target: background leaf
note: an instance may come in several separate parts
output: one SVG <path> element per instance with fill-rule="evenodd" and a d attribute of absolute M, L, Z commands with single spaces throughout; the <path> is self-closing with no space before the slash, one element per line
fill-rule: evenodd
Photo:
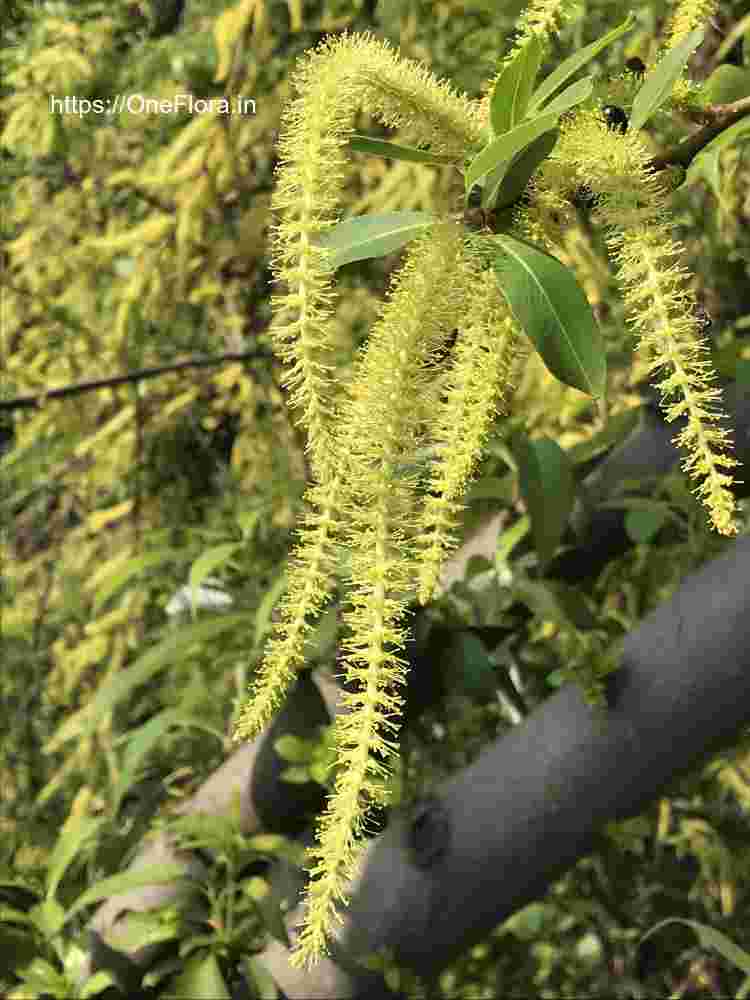
<path fill-rule="evenodd" d="M 211 573 L 215 569 L 225 563 L 239 546 L 235 543 L 226 543 L 211 548 L 205 551 L 196 559 L 191 568 L 189 576 L 189 581 L 191 608 L 194 616 L 196 609 L 196 597 L 198 589 L 202 583 Z"/>
<path fill-rule="evenodd" d="M 519 485 L 531 522 L 531 531 L 537 553 L 542 564 L 549 562 L 555 553 L 571 512 L 575 490 L 573 467 L 565 451 L 551 438 L 545 437 L 532 440 L 520 435 L 514 442 L 514 450 L 519 466 Z"/>

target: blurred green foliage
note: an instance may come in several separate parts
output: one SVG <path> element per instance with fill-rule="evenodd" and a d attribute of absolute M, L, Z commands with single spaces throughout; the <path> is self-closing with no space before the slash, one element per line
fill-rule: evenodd
<path fill-rule="evenodd" d="M 0 681 L 5 729 L 0 761 L 2 799 L 0 987 L 11 996 L 18 963 L 44 960 L 50 977 L 76 974 L 85 910 L 72 919 L 58 948 L 43 944 L 6 910 L 28 913 L 44 894 L 51 860 L 76 816 L 96 820 L 60 877 L 61 906 L 126 864 L 157 813 L 167 823 L 172 804 L 193 792 L 227 754 L 229 723 L 260 655 L 271 608 L 266 598 L 282 572 L 307 475 L 305 449 L 268 342 L 270 275 L 266 244 L 275 143 L 291 65 L 328 31 L 371 29 L 475 96 L 508 43 L 521 4 L 450 0 L 188 1 L 179 19 L 163 3 L 9 0 L 0 56 L 0 234 L 3 242 L 2 399 L 198 356 L 246 351 L 248 360 L 189 370 L 3 414 L 0 567 L 2 614 Z M 747 821 L 750 810 L 750 747 L 746 741 L 685 780 L 640 818 L 607 828 L 596 852 L 442 975 L 437 997 L 664 995 L 687 977 L 697 992 L 699 948 L 677 927 L 639 951 L 636 942 L 654 922 L 676 914 L 707 922 L 740 939 L 749 923 Z M 562 623 L 536 616 L 512 644 L 480 654 L 471 642 L 445 697 L 407 729 L 399 781 L 404 801 L 439 782 L 546 697 L 571 652 Z M 747 142 L 722 151 L 718 188 L 710 178 L 680 187 L 673 198 L 681 238 L 713 325 L 711 337 L 728 374 L 746 362 L 750 197 Z M 262 846 L 240 843 L 217 820 L 213 828 L 191 833 L 223 858 L 204 875 L 208 908 L 195 915 L 161 914 L 162 931 L 230 982 L 248 973 L 237 928 L 246 936 L 248 954 L 279 926 L 275 906 L 249 907 L 248 898 L 266 899 L 257 881 L 231 929 L 225 924 L 250 878 L 263 879 Z M 656 536 L 607 567 L 584 600 L 612 642 L 670 594 L 683 575 L 719 550 L 688 491 L 663 487 L 686 525 L 676 536 Z M 349 211 L 428 210 L 451 178 L 418 165 L 355 158 L 348 186 Z M 580 399 L 531 362 L 517 390 L 525 427 L 572 449 L 590 434 Z M 109 101 L 118 93 L 158 98 L 243 96 L 257 103 L 249 116 L 120 113 L 52 114 L 51 95 Z M 334 321 L 344 369 L 363 340 L 395 261 L 387 259 L 348 268 Z M 431 608 L 428 625 L 496 628 L 508 609 L 500 579 L 479 569 Z M 165 608 L 207 548 L 236 546 L 215 572 L 245 627 L 211 626 L 224 612 L 203 608 L 170 617 Z M 629 338 L 609 269 L 586 242 L 571 240 L 569 258 L 614 346 Z M 629 55 L 651 56 L 667 5 L 637 2 L 638 32 L 605 51 L 595 65 L 603 94 Z M 122 673 L 148 653 L 165 667 L 128 691 L 85 733 L 70 724 L 97 698 L 107 700 Z M 559 41 L 559 56 L 591 41 L 612 25 L 612 4 L 589 0 Z M 480 485 L 510 472 L 500 440 L 481 470 Z M 723 995 L 732 995 L 741 979 L 730 968 L 710 966 L 707 977 Z M 727 31 L 746 6 L 736 0 L 722 5 L 719 22 Z M 652 134 L 656 146 L 674 141 L 673 123 L 659 119 Z M 331 665 L 332 643 L 320 640 L 319 661 Z M 174 972 L 177 950 L 152 982 Z M 509 558 L 522 569 L 529 561 L 521 549 Z M 466 522 L 487 508 L 479 496 Z M 283 856 L 282 837 L 265 854 Z M 513 496 L 495 505 L 514 512 Z M 326 760 L 323 742 L 310 760 Z"/>

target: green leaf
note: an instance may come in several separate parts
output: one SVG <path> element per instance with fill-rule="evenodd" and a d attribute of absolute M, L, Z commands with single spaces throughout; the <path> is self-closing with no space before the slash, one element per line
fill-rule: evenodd
<path fill-rule="evenodd" d="M 149 885 L 166 884 L 187 878 L 185 866 L 175 863 L 162 863 L 158 865 L 149 866 L 130 872 L 126 872 L 100 880 L 80 895 L 65 915 L 65 923 L 82 909 L 101 900 Z"/>
<path fill-rule="evenodd" d="M 666 502 L 637 497 L 627 497 L 603 502 L 598 504 L 598 508 L 619 509 L 626 509 L 625 524 L 626 532 L 633 542 L 637 544 L 645 544 L 652 540 L 664 524 L 670 520 L 681 526 L 683 522 L 677 513 Z"/>
<path fill-rule="evenodd" d="M 335 269 L 351 262 L 388 255 L 395 252 L 439 221 L 437 217 L 424 212 L 404 211 L 379 214 L 371 214 L 347 219 L 317 237 L 316 244 L 333 251 L 331 266 Z"/>
<path fill-rule="evenodd" d="M 39 996 L 47 995 L 64 998 L 70 995 L 70 985 L 66 977 L 55 969 L 50 963 L 41 958 L 35 958 L 28 966 L 16 972 L 28 988 L 34 990 L 34 995 Z M 18 995 L 28 996 L 25 991 Z"/>
<path fill-rule="evenodd" d="M 545 437 L 532 440 L 519 436 L 514 449 L 519 465 L 519 485 L 531 522 L 531 532 L 540 562 L 543 566 L 552 559 L 565 529 L 573 504 L 575 489 L 572 464 L 564 450 L 552 439 Z"/>
<path fill-rule="evenodd" d="M 703 176 L 713 189 L 716 196 L 720 197 L 721 187 L 721 175 L 719 167 L 719 154 L 725 147 L 730 145 L 742 134 L 750 130 L 750 116 L 735 123 L 710 142 L 693 160 L 687 171 L 686 181 L 692 183 L 699 179 Z"/>
<path fill-rule="evenodd" d="M 92 615 L 96 615 L 103 605 L 123 586 L 133 577 L 147 569 L 167 562 L 178 561 L 183 557 L 178 550 L 166 549 L 146 553 L 129 560 L 104 578 L 97 589 L 92 604 Z"/>
<path fill-rule="evenodd" d="M 630 119 L 630 126 L 633 130 L 642 128 L 653 114 L 670 96 L 675 82 L 680 76 L 693 51 L 701 44 L 705 31 L 705 27 L 698 27 L 669 52 L 646 77 L 634 99 Z"/>
<path fill-rule="evenodd" d="M 49 939 L 54 937 L 58 934 L 66 919 L 65 911 L 59 902 L 50 895 L 32 908 L 29 912 L 29 916 L 35 927 L 44 937 Z"/>
<path fill-rule="evenodd" d="M 493 131 L 496 137 L 509 131 L 523 119 L 542 59 L 542 45 L 537 35 L 532 34 L 527 41 L 504 67 L 494 86 L 490 104 L 490 120 Z"/>
<path fill-rule="evenodd" d="M 101 970 L 88 977 L 81 987 L 80 994 L 82 1000 L 85 1000 L 102 992 L 111 986 L 115 985 L 113 974 L 107 971 Z"/>
<path fill-rule="evenodd" d="M 594 397 L 602 396 L 606 385 L 606 356 L 602 336 L 585 295 L 571 271 L 550 255 L 523 240 L 503 234 L 486 238 L 500 250 L 492 261 L 500 288 L 508 303 L 515 319 L 534 343 L 547 368 L 561 381 Z"/>
<path fill-rule="evenodd" d="M 281 907 L 281 898 L 279 893 L 271 892 L 255 902 L 263 924 L 273 938 L 280 942 L 287 948 L 291 948 L 291 943 Z"/>
<path fill-rule="evenodd" d="M 454 637 L 453 642 L 456 654 L 455 662 L 460 663 L 461 677 L 461 687 L 468 693 L 477 695 L 488 692 L 496 687 L 495 672 L 495 665 L 481 640 L 475 635 L 469 632 L 461 632 Z"/>
<path fill-rule="evenodd" d="M 627 409 L 609 417 L 606 427 L 596 433 L 590 438 L 571 447 L 567 452 L 568 456 L 574 465 L 584 464 L 621 442 L 635 429 L 642 414 L 643 406 L 632 406 Z"/>
<path fill-rule="evenodd" d="M 482 207 L 490 209 L 494 208 L 499 211 L 516 201 L 524 191 L 531 177 L 540 165 L 550 154 L 558 139 L 558 130 L 554 129 L 545 133 L 532 142 L 529 146 L 516 156 L 507 169 L 498 170 L 499 183 L 495 182 L 494 172 L 488 177 L 482 201 Z"/>
<path fill-rule="evenodd" d="M 515 599 L 523 603 L 541 620 L 553 622 L 563 628 L 575 627 L 581 629 L 592 629 L 598 624 L 588 607 L 580 591 L 559 581 L 545 580 L 533 580 L 522 578 L 514 581 L 512 591 Z"/>
<path fill-rule="evenodd" d="M 113 814 L 117 813 L 123 798 L 139 776 L 140 766 L 153 748 L 161 741 L 168 730 L 179 722 L 180 713 L 173 709 L 168 709 L 159 713 L 141 726 L 128 732 L 124 737 L 127 741 L 117 781 L 112 790 L 113 800 Z"/>
<path fill-rule="evenodd" d="M 681 923 L 694 931 L 702 947 L 715 949 L 724 958 L 746 974 L 750 976 L 750 954 L 721 932 L 699 922 L 680 918 L 668 918 L 653 926 L 641 939 L 639 944 L 643 943 L 647 938 L 665 926 L 671 923 Z M 742 984 L 744 989 L 747 984 Z"/>
<path fill-rule="evenodd" d="M 664 519 L 670 519 L 679 524 L 683 524 L 678 514 L 674 512 L 668 503 L 643 497 L 623 497 L 601 502 L 597 506 L 603 509 L 623 509 L 630 511 L 648 512 L 660 516 Z"/>
<path fill-rule="evenodd" d="M 631 12 L 623 23 L 613 29 L 605 35 L 567 58 L 542 82 L 532 96 L 529 105 L 528 114 L 539 111 L 542 107 L 565 82 L 601 51 L 632 28 L 636 23 L 634 14 Z"/>
<path fill-rule="evenodd" d="M 33 925 L 33 922 L 28 913 L 2 904 L 0 904 L 0 924 L 7 923 L 5 924 L 14 923 L 25 925 Z"/>
<path fill-rule="evenodd" d="M 181 927 L 177 920 L 171 921 L 166 921 L 158 910 L 153 912 L 128 912 L 127 917 L 118 923 L 117 941 L 119 949 L 125 951 L 135 951 L 144 947 L 175 939 L 181 936 Z"/>
<path fill-rule="evenodd" d="M 56 841 L 55 846 L 48 860 L 47 893 L 47 898 L 52 899 L 55 895 L 60 882 L 65 872 L 88 839 L 93 835 L 101 824 L 101 820 L 85 816 L 71 815 L 63 826 Z"/>
<path fill-rule="evenodd" d="M 244 966 L 246 974 L 255 988 L 254 996 L 266 998 L 264 1000 L 276 1000 L 279 996 L 279 991 L 274 980 L 263 964 L 261 960 L 253 957 L 247 957 L 244 961 Z"/>
<path fill-rule="evenodd" d="M 564 610 L 557 600 L 547 581 L 534 581 L 527 579 L 518 579 L 513 582 L 512 591 L 515 599 L 526 605 L 539 620 L 554 622 L 563 627 L 567 627 L 571 624 Z"/>
<path fill-rule="evenodd" d="M 750 70 L 730 64 L 724 64 L 718 66 L 704 83 L 703 95 L 708 103 L 724 104 L 732 103 L 750 95 Z"/>
<path fill-rule="evenodd" d="M 442 165 L 456 163 L 456 158 L 445 154 L 435 154 L 425 150 L 404 146 L 388 141 L 371 138 L 367 136 L 355 134 L 350 138 L 350 149 L 354 152 L 359 152 L 391 159 L 437 165 Z"/>
<path fill-rule="evenodd" d="M 721 196 L 721 189 L 722 175 L 720 167 L 720 150 L 704 151 L 694 159 L 686 174 L 686 182 L 693 183 L 704 179 L 718 200 Z"/>
<path fill-rule="evenodd" d="M 530 529 L 530 519 L 527 514 L 518 519 L 498 537 L 495 555 L 495 568 L 498 574 L 505 573 L 508 568 L 508 561 L 513 550 L 526 535 Z"/>
<path fill-rule="evenodd" d="M 135 688 L 146 682 L 180 656 L 185 654 L 192 645 L 209 641 L 224 631 L 248 628 L 247 614 L 221 616 L 187 625 L 171 633 L 163 640 L 140 656 L 132 665 L 112 676 L 99 686 L 94 696 L 86 706 L 66 719 L 46 745 L 46 752 L 53 752 L 65 743 L 73 739 L 81 739 L 94 730 L 98 721 L 121 701 L 132 693 Z"/>
<path fill-rule="evenodd" d="M 744 359 L 742 358 L 737 360 L 735 371 L 735 376 L 738 388 L 744 393 L 747 393 L 750 388 L 750 359 Z"/>
<path fill-rule="evenodd" d="M 510 504 L 514 498 L 514 491 L 515 477 L 511 472 L 501 477 L 486 477 L 476 481 L 469 489 L 466 495 L 466 499 L 469 503 L 481 499 L 498 499 Z"/>
<path fill-rule="evenodd" d="M 196 609 L 196 597 L 198 589 L 206 577 L 210 575 L 213 570 L 225 563 L 239 546 L 235 543 L 226 543 L 211 548 L 201 554 L 192 565 L 189 576 L 189 583 L 192 614 L 195 615 Z"/>
<path fill-rule="evenodd" d="M 293 784 L 307 784 L 310 780 L 309 770 L 307 766 L 293 765 L 281 772 L 280 777 L 282 781 Z"/>
<path fill-rule="evenodd" d="M 230 994 L 218 964 L 216 957 L 211 953 L 198 953 L 187 959 L 181 974 L 177 976 L 170 986 L 162 995 L 166 998 L 191 998 L 191 1000 L 228 1000 Z"/>
<path fill-rule="evenodd" d="M 593 89 L 593 76 L 587 76 L 565 88 L 557 97 L 555 97 L 545 109 L 545 114 L 553 114 L 561 115 L 572 107 L 585 101 L 590 95 Z"/>
<path fill-rule="evenodd" d="M 635 544 L 645 544 L 653 539 L 666 521 L 667 517 L 663 511 L 628 510 L 625 517 L 625 528 L 628 535 Z"/>
<path fill-rule="evenodd" d="M 291 733 L 285 733 L 274 742 L 273 747 L 277 754 L 285 760 L 291 763 L 300 764 L 306 763 L 312 759 L 313 749 L 313 745 L 311 741 L 302 739 Z"/>
<path fill-rule="evenodd" d="M 237 523 L 241 530 L 244 542 L 251 538 L 264 512 L 261 508 L 243 511 L 236 516 Z"/>
<path fill-rule="evenodd" d="M 557 115 L 544 115 L 520 125 L 494 139 L 471 161 L 465 175 L 465 189 L 467 194 L 476 183 L 504 162 L 510 164 L 514 157 L 521 152 L 541 135 L 557 126 Z"/>

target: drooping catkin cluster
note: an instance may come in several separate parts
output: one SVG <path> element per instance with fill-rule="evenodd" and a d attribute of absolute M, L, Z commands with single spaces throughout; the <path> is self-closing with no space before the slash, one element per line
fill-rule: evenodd
<path fill-rule="evenodd" d="M 480 458 L 487 433 L 509 393 L 516 329 L 494 275 L 484 270 L 473 238 L 453 221 L 440 222 L 407 246 L 404 261 L 346 387 L 337 385 L 329 328 L 334 292 L 330 252 L 322 249 L 318 238 L 337 223 L 346 166 L 345 151 L 355 114 L 363 108 L 384 124 L 401 130 L 398 138 L 455 158 L 457 168 L 488 133 L 488 97 L 472 103 L 420 66 L 401 59 L 385 44 L 366 35 L 343 36 L 324 43 L 304 60 L 293 81 L 297 94 L 284 115 L 277 186 L 272 205 L 279 218 L 273 237 L 273 267 L 282 289 L 274 298 L 273 344 L 288 367 L 286 379 L 308 434 L 313 480 L 306 497 L 312 509 L 300 530 L 284 598 L 253 691 L 237 726 L 237 736 L 251 739 L 271 719 L 303 661 L 305 639 L 335 586 L 335 545 L 344 545 L 352 556 L 342 619 L 349 633 L 342 644 L 346 712 L 337 718 L 334 731 L 337 765 L 333 791 L 318 826 L 307 890 L 305 923 L 291 959 L 295 965 L 310 964 L 324 953 L 349 881 L 357 870 L 368 801 L 384 802 L 383 781 L 395 752 L 405 664 L 398 654 L 405 641 L 403 619 L 413 593 L 425 604 L 432 594 L 443 560 L 455 543 L 462 496 Z M 668 369 L 661 383 L 669 420 L 685 413 L 689 422 L 677 439 L 690 452 L 684 468 L 702 482 L 698 490 L 719 532 L 734 532 L 729 467 L 736 463 L 723 452 L 725 433 L 714 426 L 716 398 L 693 319 L 692 300 L 670 227 L 664 189 L 646 167 L 649 152 L 637 135 L 612 134 L 595 114 L 582 111 L 563 127 L 554 153 L 539 169 L 530 205 L 518 219 L 552 250 L 561 243 L 561 213 L 571 208 L 564 194 L 573 185 L 586 183 L 599 197 L 596 219 L 606 227 L 626 302 L 653 370 Z M 516 50 L 535 36 L 543 43 L 572 7 L 570 0 L 534 0 L 521 18 Z M 458 335 L 449 359 L 440 361 L 454 328 Z"/>
<path fill-rule="evenodd" d="M 307 891 L 308 917 L 299 939 L 300 961 L 325 949 L 325 934 L 337 918 L 335 903 L 343 898 L 345 882 L 354 876 L 360 849 L 357 839 L 363 828 L 365 801 L 382 799 L 380 779 L 388 774 L 386 763 L 397 750 L 398 714 L 403 702 L 397 688 L 405 682 L 404 661 L 397 655 L 406 638 L 401 622 L 419 564 L 412 540 L 418 516 L 415 474 L 403 471 L 425 435 L 421 411 L 413 402 L 429 387 L 431 354 L 444 342 L 471 293 L 467 268 L 461 268 L 462 239 L 458 227 L 450 224 L 412 245 L 379 322 L 375 325 L 352 386 L 349 402 L 342 409 L 342 433 L 347 443 L 347 478 L 342 532 L 352 554 L 349 600 L 343 619 L 349 633 L 343 663 L 348 690 L 343 701 L 349 711 L 338 717 L 334 732 L 339 769 L 334 789 L 318 828 L 318 842 L 311 851 L 315 864 Z"/>
<path fill-rule="evenodd" d="M 684 415 L 688 422 L 673 443 L 689 452 L 682 466 L 691 477 L 702 480 L 695 491 L 708 510 L 713 526 L 724 535 L 736 534 L 731 475 L 724 471 L 739 464 L 726 451 L 730 441 L 727 431 L 714 426 L 723 416 L 716 403 L 720 396 L 707 355 L 708 349 L 700 337 L 695 296 L 689 284 L 689 274 L 680 261 L 684 248 L 673 237 L 666 190 L 658 175 L 648 170 L 650 152 L 640 135 L 630 132 L 624 135 L 609 130 L 599 116 L 582 112 L 563 131 L 556 155 L 577 170 L 580 184 L 586 182 L 601 196 L 591 220 L 607 229 L 607 242 L 618 268 L 618 279 L 632 324 L 639 336 L 639 349 L 647 353 L 649 372 L 666 372 L 658 383 L 667 422 Z"/>
<path fill-rule="evenodd" d="M 273 235 L 272 263 L 281 291 L 273 297 L 274 320 L 271 329 L 277 354 L 288 364 L 286 380 L 292 406 L 300 408 L 307 432 L 315 483 L 305 499 L 319 513 L 310 513 L 299 535 L 286 593 L 279 610 L 279 621 L 256 680 L 254 695 L 243 709 L 236 731 L 239 738 L 251 738 L 267 723 L 282 700 L 302 660 L 303 641 L 331 592 L 330 562 L 341 486 L 341 469 L 335 437 L 342 423 L 338 411 L 340 393 L 331 361 L 330 319 L 334 289 L 326 252 L 316 245 L 316 238 L 336 223 L 346 168 L 345 149 L 356 112 L 363 107 L 387 125 L 404 129 L 415 141 L 431 143 L 434 152 L 455 153 L 460 162 L 466 144 L 475 141 L 480 131 L 477 108 L 419 65 L 400 60 L 386 43 L 363 36 L 346 36 L 325 42 L 305 58 L 293 80 L 297 95 L 285 111 L 279 145 L 278 181 L 271 205 L 279 219 Z"/>
<path fill-rule="evenodd" d="M 464 153 L 481 135 L 479 108 L 418 65 L 397 58 L 388 45 L 365 36 L 347 36 L 325 43 L 305 60 L 294 80 L 298 95 L 285 113 L 278 182 L 272 205 L 280 217 L 274 236 L 273 268 L 284 289 L 274 298 L 273 338 L 278 355 L 288 363 L 287 383 L 307 429 L 314 479 L 306 498 L 314 509 L 301 528 L 274 632 L 236 731 L 239 738 L 252 738 L 271 718 L 301 666 L 305 639 L 334 586 L 333 545 L 342 540 L 353 553 L 348 610 L 343 616 L 350 633 L 343 664 L 352 691 L 345 697 L 349 711 L 336 722 L 335 736 L 339 762 L 344 762 L 318 832 L 305 926 L 292 959 L 300 965 L 322 955 L 344 885 L 354 870 L 367 796 L 377 797 L 386 768 L 372 754 L 380 749 L 382 762 L 394 753 L 403 665 L 396 652 L 405 640 L 400 622 L 416 580 L 418 561 L 414 540 L 419 534 L 420 515 L 416 475 L 410 472 L 417 448 L 430 439 L 424 400 L 435 397 L 435 357 L 468 310 L 478 269 L 464 255 L 462 227 L 447 222 L 407 248 L 406 261 L 345 392 L 339 388 L 331 365 L 328 326 L 333 295 L 332 270 L 316 239 L 335 223 L 345 168 L 344 151 L 356 112 L 363 107 L 386 125 L 399 128 L 404 137 L 463 162 Z"/>
<path fill-rule="evenodd" d="M 337 386 L 330 362 L 330 324 L 333 277 L 325 251 L 316 246 L 315 239 L 336 223 L 346 171 L 345 151 L 357 111 L 363 109 L 387 126 L 400 129 L 409 141 L 430 145 L 434 153 L 455 154 L 459 164 L 468 145 L 480 138 L 479 110 L 467 98 L 457 95 L 449 84 L 442 83 L 420 65 L 401 60 L 387 44 L 365 35 L 343 36 L 326 42 L 306 57 L 292 81 L 298 96 L 285 109 L 279 145 L 278 179 L 271 207 L 280 220 L 274 232 L 272 260 L 276 277 L 287 289 L 273 298 L 274 320 L 271 328 L 278 355 L 291 366 L 285 383 L 292 393 L 289 401 L 301 410 L 308 435 L 314 473 L 324 481 L 332 474 L 332 434 L 336 423 Z"/>
<path fill-rule="evenodd" d="M 474 295 L 454 350 L 454 359 L 445 383 L 445 399 L 438 408 L 432 430 L 436 445 L 420 532 L 421 564 L 419 570 L 418 602 L 426 604 L 434 591 L 445 556 L 459 542 L 455 532 L 462 507 L 461 498 L 481 456 L 486 438 L 498 415 L 501 403 L 510 392 L 512 351 L 515 344 L 514 326 L 494 275 L 486 271 L 477 274 L 471 283 Z"/>

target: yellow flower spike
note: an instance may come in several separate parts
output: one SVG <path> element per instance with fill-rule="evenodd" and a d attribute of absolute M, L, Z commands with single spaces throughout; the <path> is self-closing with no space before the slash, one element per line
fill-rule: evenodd
<path fill-rule="evenodd" d="M 423 606 L 431 599 L 445 557 L 458 541 L 452 534 L 462 507 L 460 500 L 481 456 L 483 446 L 503 398 L 510 391 L 511 353 L 514 342 L 514 327 L 493 273 L 481 272 L 474 277 L 475 295 L 465 322 L 459 329 L 459 338 L 454 349 L 455 359 L 446 382 L 446 395 L 432 430 L 437 442 L 437 452 L 421 522 L 419 542 L 423 553 L 420 567 L 418 600 Z"/>
<path fill-rule="evenodd" d="M 683 247 L 673 239 L 668 207 L 668 192 L 657 175 L 646 170 L 651 154 L 643 139 L 636 133 L 622 134 L 610 131 L 595 114 L 581 112 L 574 123 L 564 128 L 556 155 L 577 167 L 580 177 L 602 196 L 591 218 L 610 231 L 606 241 L 619 268 L 618 279 L 633 327 L 639 332 L 639 347 L 648 359 L 647 372 L 664 369 L 667 373 L 658 384 L 667 421 L 686 415 L 689 424 L 674 440 L 675 445 L 689 450 L 682 469 L 695 479 L 704 479 L 695 491 L 708 511 L 713 525 L 720 534 L 736 534 L 735 503 L 730 487 L 734 479 L 726 471 L 739 463 L 724 452 L 729 443 L 729 433 L 712 425 L 723 417 L 715 405 L 720 396 L 697 325 L 695 296 L 689 285 L 689 274 L 679 260 Z"/>
<path fill-rule="evenodd" d="M 340 487 L 338 476 L 328 483 L 309 487 L 306 498 L 318 511 L 309 511 L 298 533 L 298 542 L 290 565 L 286 591 L 279 607 L 279 616 L 249 697 L 243 708 L 235 728 L 234 739 L 253 739 L 274 717 L 304 660 L 304 643 L 314 621 L 330 598 L 335 581 L 332 544 L 335 536 Z"/>
<path fill-rule="evenodd" d="M 334 273 L 320 237 L 337 224 L 347 168 L 346 149 L 356 115 L 362 109 L 387 126 L 402 130 L 398 140 L 448 155 L 460 170 L 486 133 L 488 99 L 473 103 L 367 34 L 328 39 L 303 60 L 293 80 L 297 95 L 283 116 L 277 184 L 271 207 L 278 213 L 271 261 L 281 290 L 274 298 L 273 347 L 287 366 L 286 383 L 307 431 L 314 482 L 307 496 L 315 508 L 302 529 L 286 593 L 251 701 L 237 727 L 239 736 L 253 735 L 269 721 L 302 662 L 306 632 L 333 590 L 335 540 L 352 554 L 343 620 L 349 634 L 343 645 L 347 712 L 335 720 L 334 733 L 337 767 L 333 787 L 312 848 L 305 921 L 290 960 L 295 966 L 312 965 L 325 951 L 347 888 L 359 865 L 368 803 L 384 801 L 383 781 L 395 752 L 405 664 L 398 654 L 405 642 L 404 616 L 415 587 L 422 603 L 429 599 L 455 531 L 462 495 L 479 458 L 486 434 L 510 383 L 513 328 L 494 276 L 485 275 L 466 247 L 463 227 L 445 221 L 411 243 L 379 317 L 346 382 L 335 371 Z M 600 196 L 592 217 L 606 228 L 610 247 L 620 264 L 619 280 L 650 371 L 665 368 L 660 384 L 668 418 L 688 417 L 676 442 L 689 450 L 684 469 L 701 481 L 697 491 L 720 532 L 735 531 L 728 468 L 737 463 L 722 452 L 726 433 L 715 426 L 717 397 L 693 317 L 693 300 L 677 258 L 682 248 L 671 238 L 666 185 L 647 169 L 650 152 L 639 135 L 610 132 L 596 112 L 580 112 L 561 122 L 559 142 L 534 179 L 531 209 L 516 217 L 553 249 L 561 244 L 563 192 L 585 182 Z M 517 46 L 534 36 L 546 43 L 573 0 L 532 0 L 520 23 Z M 428 496 L 421 495 L 423 457 L 432 451 L 435 466 L 426 475 Z M 450 359 L 437 363 L 454 327 L 460 331 Z"/>
<path fill-rule="evenodd" d="M 350 712 L 336 719 L 334 734 L 339 771 L 334 789 L 318 828 L 318 843 L 309 851 L 315 863 L 307 890 L 307 915 L 292 961 L 297 966 L 313 964 L 326 950 L 326 937 L 337 918 L 336 903 L 344 899 L 344 886 L 357 870 L 366 801 L 382 801 L 382 778 L 390 772 L 386 762 L 396 754 L 397 715 L 403 700 L 396 689 L 405 682 L 405 662 L 392 650 L 402 648 L 407 635 L 399 623 L 407 608 L 405 593 L 413 583 L 417 565 L 410 539 L 416 520 L 416 484 L 412 475 L 398 471 L 408 465 L 424 434 L 420 408 L 413 405 L 435 374 L 430 358 L 467 306 L 471 289 L 466 268 L 459 267 L 462 242 L 459 228 L 449 223 L 412 244 L 358 367 L 353 390 L 343 414 L 346 440 L 347 474 L 345 538 L 352 551 L 350 606 L 342 618 L 352 634 L 345 644 L 344 668 L 350 692 L 343 699 Z"/>
<path fill-rule="evenodd" d="M 486 94 L 481 103 L 482 113 L 482 120 L 486 124 L 489 118 L 489 104 L 495 84 L 507 63 L 513 60 L 521 48 L 527 44 L 532 36 L 536 36 L 542 44 L 543 50 L 548 49 L 550 37 L 558 31 L 561 24 L 573 14 L 576 5 L 574 0 L 533 0 L 518 17 L 518 26 L 514 36 L 513 46 L 502 60 L 499 70 L 494 77 L 490 78 L 484 88 Z"/>
<path fill-rule="evenodd" d="M 278 177 L 271 208 L 281 216 L 274 232 L 272 262 L 277 280 L 288 288 L 273 299 L 275 319 L 272 329 L 276 351 L 290 366 L 286 379 L 291 405 L 300 407 L 308 434 L 313 468 L 321 482 L 334 474 L 333 442 L 339 393 L 330 360 L 333 348 L 331 328 L 333 276 L 324 253 L 314 239 L 335 224 L 346 171 L 345 149 L 357 111 L 364 109 L 387 126 L 401 129 L 407 141 L 430 144 L 433 152 L 454 154 L 460 164 L 467 145 L 479 140 L 481 129 L 478 107 L 420 65 L 398 57 L 387 43 L 363 34 L 330 39 L 305 58 L 293 81 L 299 96 L 287 106 L 282 120 Z"/>
<path fill-rule="evenodd" d="M 671 16 L 664 34 L 665 40 L 664 52 L 671 50 L 696 28 L 706 24 L 711 16 L 716 15 L 719 5 L 717 0 L 679 0 Z"/>

